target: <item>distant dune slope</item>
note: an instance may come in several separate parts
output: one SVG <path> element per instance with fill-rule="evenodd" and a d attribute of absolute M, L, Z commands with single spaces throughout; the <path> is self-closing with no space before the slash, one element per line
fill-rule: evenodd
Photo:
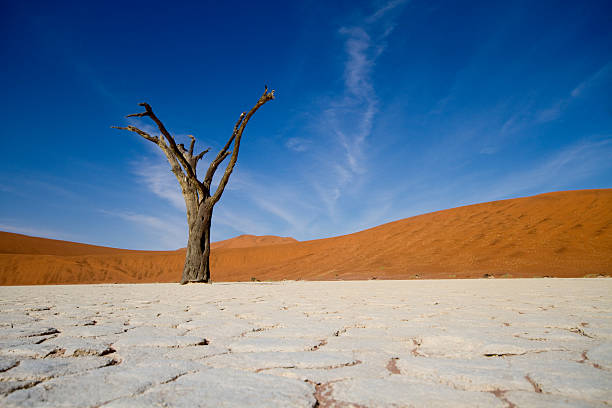
<path fill-rule="evenodd" d="M 612 189 L 548 193 L 536 196 L 478 204 L 426 214 L 393 222 L 353 234 L 327 239 L 299 242 L 290 238 L 243 236 L 213 244 L 212 275 L 214 281 L 304 279 L 363 279 L 472 278 L 490 275 L 497 277 L 526 277 L 537 276 L 578 277 L 612 273 Z M 162 252 L 120 250 L 5 233 L 0 233 L 0 285 L 120 282 L 174 282 L 180 279 L 185 250 Z"/>
<path fill-rule="evenodd" d="M 6 232 L 0 232 L 0 254 L 32 254 L 69 256 L 84 255 L 111 254 L 126 253 L 132 252 L 127 250 L 104 247 L 65 241 L 41 238 Z"/>
<path fill-rule="evenodd" d="M 185 248 L 174 251 L 140 251 L 103 247 L 72 242 L 33 237 L 0 231 L 0 285 L 51 284 L 114 283 L 174 282 L 180 277 L 185 256 Z M 242 248 L 252 246 L 273 245 L 299 241 L 292 238 L 271 236 L 242 235 L 231 239 L 212 243 L 212 248 Z"/>
<path fill-rule="evenodd" d="M 264 236 L 246 235 L 240 235 L 240 236 L 222 241 L 218 241 L 211 244 L 211 249 L 218 249 L 241 248 L 259 246 L 293 243 L 299 242 L 295 239 L 290 237 L 281 237 L 268 235 Z"/>

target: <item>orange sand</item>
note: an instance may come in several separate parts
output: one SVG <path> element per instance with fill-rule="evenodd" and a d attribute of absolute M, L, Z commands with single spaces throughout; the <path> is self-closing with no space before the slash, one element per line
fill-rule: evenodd
<path fill-rule="evenodd" d="M 293 238 L 287 237 L 280 237 L 268 235 L 264 236 L 245 235 L 241 235 L 231 239 L 211 243 L 211 249 L 215 249 L 244 248 L 249 247 L 270 245 L 292 243 L 299 242 Z"/>
<path fill-rule="evenodd" d="M 484 203 L 431 213 L 401 220 L 349 235 L 326 239 L 298 242 L 290 238 L 243 236 L 213 244 L 211 260 L 213 281 L 233 281 L 299 279 L 312 280 L 356 279 L 475 278 L 491 275 L 498 277 L 580 277 L 612 274 L 612 189 L 548 193 L 531 197 Z M 175 282 L 180 279 L 185 251 L 133 251 L 101 247 L 0 232 L 0 285 L 98 283 Z"/>

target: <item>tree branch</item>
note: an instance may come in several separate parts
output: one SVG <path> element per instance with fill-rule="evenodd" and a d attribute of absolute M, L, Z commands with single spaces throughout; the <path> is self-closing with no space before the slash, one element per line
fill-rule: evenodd
<path fill-rule="evenodd" d="M 140 117 L 149 116 L 149 113 L 147 112 L 141 112 L 143 113 L 139 113 L 126 115 L 127 118 L 132 117 Z M 143 104 L 138 104 L 141 105 Z"/>
<path fill-rule="evenodd" d="M 196 141 L 195 137 L 192 135 L 188 135 L 191 139 L 188 155 L 189 159 L 190 158 L 196 159 L 194 161 L 194 165 L 197 165 L 197 162 L 206 154 L 210 151 L 210 148 L 208 148 L 199 153 L 198 155 L 194 156 L 193 154 Z M 195 172 L 195 167 L 194 169 L 194 174 Z"/>
<path fill-rule="evenodd" d="M 171 166 L 171 170 L 177 179 L 181 187 L 184 192 L 188 190 L 188 183 L 187 178 L 184 173 L 176 157 L 172 153 L 169 148 L 165 143 L 162 142 L 158 144 L 164 152 Z"/>
<path fill-rule="evenodd" d="M 131 126 L 123 127 L 115 126 L 111 126 L 111 128 L 124 130 L 128 130 L 136 133 L 148 140 L 157 144 L 159 143 L 159 139 L 158 137 L 154 137 L 143 131 L 135 127 L 130 125 Z"/>
<path fill-rule="evenodd" d="M 234 139 L 234 146 L 231 159 L 230 160 L 215 192 L 211 199 L 213 205 L 218 202 L 228 182 L 238 157 L 239 150 L 242 134 L 249 120 L 259 108 L 269 101 L 274 99 L 274 90 L 268 92 L 267 84 L 263 93 L 253 108 L 244 117 L 244 112 L 240 117 L 236 124 L 234 132 L 232 136 L 226 145 L 228 147 L 232 139 Z M 225 151 L 228 149 L 226 147 L 221 162 L 229 153 Z"/>
<path fill-rule="evenodd" d="M 208 169 L 204 179 L 203 184 L 209 188 L 212 181 L 214 175 L 219 165 L 227 158 L 229 154 L 228 150 L 231 144 L 234 140 L 239 127 L 246 114 L 245 112 L 242 112 L 239 117 L 233 129 L 232 135 L 228 140 L 226 144 L 219 152 L 216 157 L 211 163 Z"/>
<path fill-rule="evenodd" d="M 177 179 L 184 192 L 189 188 L 187 180 L 179 163 L 176 158 L 171 152 L 166 144 L 159 137 L 155 137 L 151 136 L 146 132 L 142 131 L 142 130 L 130 125 L 126 127 L 111 126 L 111 128 L 123 130 L 128 130 L 138 134 L 144 138 L 158 145 L 162 150 L 166 156 L 171 166 L 171 170 Z"/>
<path fill-rule="evenodd" d="M 145 107 L 145 112 L 135 114 L 127 115 L 127 117 L 141 117 L 148 116 L 155 122 L 158 128 L 168 143 L 168 150 L 180 163 L 186 175 L 198 189 L 201 198 L 205 197 L 205 191 L 201 183 L 197 179 L 195 172 L 195 168 L 192 167 L 187 159 L 180 150 L 174 139 L 161 121 L 154 113 L 150 105 L 143 102 L 138 105 Z"/>
<path fill-rule="evenodd" d="M 192 138 L 191 146 L 188 152 L 183 144 L 177 144 L 178 149 L 185 158 L 191 167 L 195 175 L 197 176 L 197 164 L 199 160 L 201 160 L 204 155 L 210 151 L 210 148 L 206 149 L 197 155 L 193 157 L 193 150 L 195 139 L 190 135 Z"/>
<path fill-rule="evenodd" d="M 192 157 L 193 153 L 195 144 L 195 137 L 193 135 L 189 135 L 187 136 L 191 138 L 190 148 L 189 149 L 189 153 Z"/>
<path fill-rule="evenodd" d="M 177 144 L 162 122 L 154 113 L 150 105 L 146 103 L 138 104 L 145 108 L 145 112 L 127 115 L 127 117 L 150 117 L 156 124 L 162 136 L 153 136 L 133 126 L 121 127 L 113 126 L 113 128 L 131 131 L 150 141 L 155 143 L 162 149 L 171 165 L 172 170 L 185 193 L 191 191 L 199 201 L 205 200 L 213 205 L 219 200 L 227 184 L 237 160 L 242 134 L 249 120 L 261 106 L 274 98 L 274 90 L 269 92 L 266 85 L 264 92 L 257 102 L 248 113 L 242 112 L 235 124 L 232 134 L 225 145 L 210 164 L 203 182 L 198 181 L 196 173 L 197 163 L 210 149 L 205 150 L 194 157 L 195 138 L 192 134 L 188 136 L 192 139 L 188 151 L 183 144 Z M 218 166 L 231 154 L 232 156 L 221 179 L 214 196 L 210 197 L 210 185 Z M 233 142 L 234 147 L 231 153 L 229 149 Z"/>
<path fill-rule="evenodd" d="M 196 163 L 206 154 L 210 151 L 210 148 L 208 148 L 206 149 L 196 156 L 195 155 L 196 161 Z"/>

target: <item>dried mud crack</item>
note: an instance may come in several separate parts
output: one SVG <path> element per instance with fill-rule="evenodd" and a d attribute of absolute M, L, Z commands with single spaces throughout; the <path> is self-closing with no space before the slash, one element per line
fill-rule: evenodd
<path fill-rule="evenodd" d="M 501 390 L 497 389 L 493 391 L 491 391 L 491 395 L 492 394 L 501 401 L 506 404 L 506 408 L 518 408 L 515 404 L 508 400 L 505 395 L 508 391 L 509 390 Z"/>
<path fill-rule="evenodd" d="M 386 369 L 392 374 L 401 374 L 401 372 L 399 368 L 397 366 L 397 360 L 400 358 L 394 357 L 387 362 Z"/>
<path fill-rule="evenodd" d="M 534 391 L 537 393 L 542 393 L 543 391 L 540 385 L 528 375 L 526 375 L 525 378 L 533 387 Z"/>

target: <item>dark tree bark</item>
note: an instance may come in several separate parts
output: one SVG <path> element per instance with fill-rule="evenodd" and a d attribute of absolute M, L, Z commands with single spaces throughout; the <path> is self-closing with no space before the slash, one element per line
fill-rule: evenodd
<path fill-rule="evenodd" d="M 186 206 L 189 233 L 186 257 L 181 281 L 182 285 L 189 282 L 210 282 L 210 230 L 214 205 L 219 201 L 229 180 L 237 160 L 242 136 L 247 123 L 259 108 L 274 98 L 274 90 L 268 91 L 267 85 L 264 92 L 255 105 L 248 112 L 243 112 L 239 117 L 227 142 L 210 164 L 202 182 L 197 177 L 197 163 L 211 149 L 207 149 L 194 155 L 195 137 L 190 134 L 191 142 L 188 150 L 183 144 L 176 144 L 175 140 L 147 103 L 140 103 L 146 112 L 128 115 L 126 117 L 148 117 L 154 121 L 161 134 L 157 136 L 152 136 L 144 131 L 133 126 L 119 127 L 112 127 L 131 131 L 156 144 L 161 148 L 169 162 L 173 173 L 180 185 Z M 227 157 L 231 157 L 214 193 L 210 190 L 213 177 L 218 167 Z"/>

